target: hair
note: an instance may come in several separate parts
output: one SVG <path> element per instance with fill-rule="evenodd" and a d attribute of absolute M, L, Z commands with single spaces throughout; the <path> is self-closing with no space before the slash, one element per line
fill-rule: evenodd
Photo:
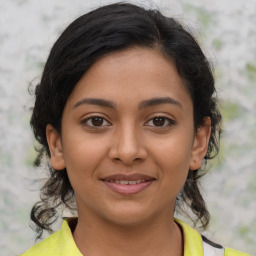
<path fill-rule="evenodd" d="M 193 102 L 194 125 L 195 129 L 203 125 L 207 116 L 211 118 L 211 133 L 207 153 L 204 160 L 213 158 L 217 154 L 219 147 L 219 136 L 221 129 L 221 116 L 218 110 L 216 100 L 216 93 L 211 66 L 193 35 L 175 19 L 163 16 L 158 10 L 146 9 L 129 3 L 115 3 L 98 8 L 78 18 L 67 27 L 52 47 L 42 75 L 41 82 L 35 87 L 35 103 L 30 123 L 39 146 L 37 150 L 36 167 L 45 164 L 44 158 L 48 160 L 47 168 L 49 172 L 49 177 L 41 189 L 41 200 L 35 204 L 31 211 L 31 218 L 33 227 L 38 234 L 37 238 L 41 237 L 44 230 L 52 233 L 52 225 L 58 217 L 57 208 L 63 205 L 69 209 L 74 211 L 74 192 L 69 180 L 66 169 L 59 171 L 52 168 L 49 163 L 50 154 L 46 136 L 46 125 L 51 124 L 61 135 L 61 120 L 64 107 L 70 95 L 77 83 L 93 64 L 105 55 L 130 48 L 135 46 L 156 49 L 169 58 L 175 65 L 178 73 L 182 78 Z M 176 207 L 180 208 L 184 202 L 191 210 L 196 222 L 200 221 L 202 227 L 206 228 L 209 222 L 210 216 L 203 198 L 200 192 L 198 179 L 207 171 L 201 169 L 189 171 L 185 184 L 176 201 Z"/>

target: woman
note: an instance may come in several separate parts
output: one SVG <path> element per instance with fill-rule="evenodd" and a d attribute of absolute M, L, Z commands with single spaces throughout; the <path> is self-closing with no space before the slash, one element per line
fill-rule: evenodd
<path fill-rule="evenodd" d="M 174 218 L 174 214 L 185 202 L 194 215 L 194 220 L 206 228 L 210 218 L 204 201 L 198 187 L 198 179 L 203 173 L 202 164 L 217 154 L 221 116 L 216 105 L 214 81 L 210 66 L 195 39 L 174 19 L 165 17 L 157 10 L 147 10 L 131 4 L 118 3 L 102 7 L 82 16 L 73 22 L 62 34 L 53 47 L 45 67 L 41 82 L 35 90 L 36 99 L 31 120 L 31 124 L 36 138 L 41 147 L 38 151 L 37 165 L 42 164 L 44 160 L 49 161 L 50 177 L 41 190 L 41 201 L 34 206 L 31 212 L 31 217 L 39 238 L 44 230 L 51 232 L 51 227 L 57 218 L 57 210 L 64 206 L 72 211 L 77 210 L 77 218 L 69 218 L 64 221 L 61 229 L 23 254 L 27 255 L 141 255 L 176 255 L 247 255 L 231 249 L 225 249 L 203 237 L 196 231 L 183 222 Z"/>

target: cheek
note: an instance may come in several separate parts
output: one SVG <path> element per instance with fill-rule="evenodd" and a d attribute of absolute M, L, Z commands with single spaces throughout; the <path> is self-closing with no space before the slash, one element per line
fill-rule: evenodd
<path fill-rule="evenodd" d="M 64 160 L 66 164 L 66 168 L 68 172 L 72 179 L 75 173 L 76 175 L 76 179 L 92 177 L 96 175 L 96 171 L 98 166 L 101 162 L 105 155 L 106 149 L 104 143 L 100 143 L 97 141 L 88 139 L 88 138 L 81 139 L 78 135 L 77 138 L 72 137 L 72 141 L 65 141 L 65 146 L 63 150 L 64 156 Z M 64 153 L 67 152 L 67 154 Z"/>
<path fill-rule="evenodd" d="M 152 157 L 156 164 L 160 169 L 160 173 L 163 185 L 165 190 L 170 190 L 175 194 L 179 193 L 183 186 L 186 180 L 188 174 L 189 168 L 191 150 L 190 145 L 191 140 L 182 138 L 175 137 L 175 138 L 163 141 L 152 153 L 153 157 Z"/>
<path fill-rule="evenodd" d="M 76 196 L 76 200 L 82 198 L 86 195 L 95 198 L 95 200 L 100 196 L 98 190 L 95 191 L 95 186 L 95 182 L 98 182 L 97 175 L 97 168 L 101 158 L 101 149 L 97 146 L 92 147 L 88 142 L 87 144 L 82 146 L 81 144 L 77 146 L 70 151 L 69 149 L 69 155 L 65 158 L 67 173 L 71 184 L 74 190 Z M 93 193 L 90 192 L 94 191 Z"/>
<path fill-rule="evenodd" d="M 184 134 L 180 135 L 182 136 L 176 135 L 174 135 L 164 139 L 153 144 L 158 145 L 158 146 L 154 148 L 154 152 L 152 152 L 152 155 L 155 155 L 156 159 L 158 159 L 159 164 L 163 162 L 163 165 L 168 166 L 173 169 L 175 166 L 179 169 L 183 167 L 189 167 L 190 158 L 191 154 L 192 143 L 192 139 Z M 151 149 L 153 149 L 153 145 L 152 144 Z"/>

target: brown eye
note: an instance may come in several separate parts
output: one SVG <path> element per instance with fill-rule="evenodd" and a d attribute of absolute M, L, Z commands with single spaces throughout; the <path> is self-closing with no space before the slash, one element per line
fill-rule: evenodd
<path fill-rule="evenodd" d="M 153 120 L 152 120 L 154 125 L 157 126 L 163 126 L 165 124 L 166 120 L 166 118 L 162 117 L 155 117 L 157 118 L 153 118 Z"/>
<path fill-rule="evenodd" d="M 173 120 L 167 117 L 163 116 L 159 116 L 155 117 L 151 119 L 147 122 L 146 123 L 145 125 L 148 126 L 155 127 L 159 127 L 159 128 L 171 126 L 175 124 L 176 122 Z"/>
<path fill-rule="evenodd" d="M 92 119 L 91 117 L 91 122 L 93 126 L 101 126 L 103 123 L 104 119 L 100 117 L 93 117 Z"/>
<path fill-rule="evenodd" d="M 99 128 L 101 127 L 110 126 L 110 123 L 104 118 L 100 116 L 91 116 L 93 117 L 86 118 L 86 119 L 82 121 L 82 124 L 89 127 L 99 127 Z"/>

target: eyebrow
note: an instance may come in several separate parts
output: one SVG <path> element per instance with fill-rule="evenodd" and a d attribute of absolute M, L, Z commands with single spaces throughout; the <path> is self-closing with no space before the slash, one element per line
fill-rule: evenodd
<path fill-rule="evenodd" d="M 107 100 L 95 98 L 83 98 L 83 99 L 77 102 L 73 107 L 74 110 L 76 108 L 83 104 L 96 105 L 97 105 L 110 108 L 114 109 L 116 108 L 116 104 L 114 102 Z"/>
<path fill-rule="evenodd" d="M 168 97 L 157 97 L 159 98 L 154 98 L 147 100 L 144 101 L 140 103 L 139 108 L 140 109 L 149 107 L 162 104 L 172 104 L 177 106 L 181 108 L 182 108 L 182 104 L 178 101 L 172 98 Z"/>
<path fill-rule="evenodd" d="M 148 100 L 142 101 L 139 105 L 139 109 L 150 107 L 162 104 L 172 104 L 182 108 L 182 107 L 181 103 L 174 99 L 169 97 L 156 97 L 158 98 L 153 98 Z M 83 98 L 74 105 L 73 108 L 74 109 L 80 106 L 81 105 L 86 104 L 93 105 L 97 105 L 110 108 L 112 109 L 116 109 L 117 105 L 113 102 L 108 100 L 96 98 Z"/>

